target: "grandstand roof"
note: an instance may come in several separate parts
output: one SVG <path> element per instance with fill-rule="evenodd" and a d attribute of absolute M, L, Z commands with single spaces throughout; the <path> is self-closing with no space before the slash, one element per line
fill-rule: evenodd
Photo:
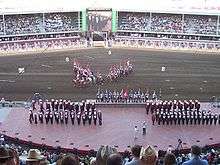
<path fill-rule="evenodd" d="M 35 0 L 0 0 L 0 13 L 4 14 L 15 13 L 51 12 L 60 11 L 79 11 L 84 10 L 88 8 L 96 9 L 97 8 L 101 9 L 110 8 L 120 11 L 140 11 L 155 12 L 174 13 L 178 13 L 207 14 L 220 15 L 220 0 L 134 0 L 92 0 Z"/>

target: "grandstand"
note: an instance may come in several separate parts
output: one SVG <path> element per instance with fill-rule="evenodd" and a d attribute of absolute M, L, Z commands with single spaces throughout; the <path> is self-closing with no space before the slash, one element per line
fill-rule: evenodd
<path fill-rule="evenodd" d="M 220 164 L 220 90 L 220 0 L 140 0 L 136 1 L 130 0 L 92 0 L 88 1 L 72 0 L 57 0 L 53 1 L 31 0 L 23 0 L 19 2 L 15 0 L 0 0 L 0 164 L 40 164 L 77 165 L 81 164 L 90 165 L 125 165 L 135 161 L 145 165 L 173 164 L 180 165 L 195 158 L 199 163 L 214 165 Z"/>

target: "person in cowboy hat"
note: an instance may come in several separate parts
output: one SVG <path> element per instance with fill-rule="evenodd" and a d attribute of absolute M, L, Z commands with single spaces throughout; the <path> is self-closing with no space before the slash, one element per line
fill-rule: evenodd
<path fill-rule="evenodd" d="M 8 161 L 13 157 L 9 155 L 9 151 L 5 148 L 4 147 L 0 147 L 0 164 L 3 165 L 7 165 Z"/>
<path fill-rule="evenodd" d="M 40 160 L 41 162 L 44 158 L 44 156 L 42 156 L 39 150 L 35 149 L 30 149 L 28 153 L 28 155 L 26 161 L 26 165 L 36 165 L 40 164 Z"/>
<path fill-rule="evenodd" d="M 157 152 L 150 146 L 146 147 L 148 148 L 143 148 L 142 146 L 140 154 L 141 165 L 155 165 L 157 160 Z"/>

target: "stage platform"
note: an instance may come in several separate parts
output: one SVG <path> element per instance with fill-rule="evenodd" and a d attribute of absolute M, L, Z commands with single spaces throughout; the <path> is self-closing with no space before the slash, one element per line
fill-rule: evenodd
<path fill-rule="evenodd" d="M 154 146 L 158 150 L 165 150 L 170 146 L 176 149 L 178 139 L 182 139 L 183 143 L 183 148 L 189 148 L 193 144 L 197 144 L 203 146 L 207 145 L 220 144 L 220 125 L 177 125 L 167 126 L 159 125 L 161 126 L 151 124 L 151 116 L 145 115 L 145 109 L 140 107 L 131 107 L 128 106 L 124 107 L 119 107 L 115 108 L 111 107 L 99 107 L 97 108 L 103 112 L 103 126 L 88 125 L 88 123 L 84 126 L 73 125 L 70 123 L 61 125 L 53 124 L 30 124 L 28 120 L 29 116 L 27 109 L 19 107 L 10 109 L 1 121 L 0 128 L 1 133 L 13 138 L 17 138 L 26 141 L 31 141 L 38 144 L 44 144 L 55 147 L 59 146 L 63 148 L 71 149 L 76 148 L 80 150 L 88 150 L 92 149 L 97 150 L 102 145 L 106 145 L 115 146 L 120 151 L 127 149 L 135 144 L 139 144 L 145 146 L 150 145 Z M 220 113 L 220 108 L 214 108 L 208 103 L 202 103 L 201 109 L 212 110 L 213 112 Z M 144 137 L 142 134 L 142 124 L 145 120 L 147 124 L 147 133 Z M 138 139 L 134 141 L 134 127 L 136 124 L 139 128 Z"/>

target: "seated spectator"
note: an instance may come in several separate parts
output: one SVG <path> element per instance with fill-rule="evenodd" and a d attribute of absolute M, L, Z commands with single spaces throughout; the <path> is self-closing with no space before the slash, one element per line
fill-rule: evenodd
<path fill-rule="evenodd" d="M 99 165 L 105 165 L 109 156 L 112 154 L 113 154 L 117 152 L 116 149 L 112 148 L 109 146 L 101 146 L 97 152 L 96 157 L 96 164 Z"/>
<path fill-rule="evenodd" d="M 106 165 L 122 165 L 123 163 L 122 156 L 119 154 L 112 154 L 108 157 Z"/>
<path fill-rule="evenodd" d="M 191 148 L 192 159 L 187 161 L 182 164 L 185 165 L 208 165 L 208 162 L 206 160 L 202 160 L 200 157 L 201 153 L 201 148 L 199 146 L 193 145 Z"/>
<path fill-rule="evenodd" d="M 140 154 L 141 165 L 156 165 L 157 159 L 157 154 L 155 150 L 150 146 L 146 147 L 148 148 L 143 148 L 142 146 Z"/>
<path fill-rule="evenodd" d="M 77 156 L 73 155 L 66 155 L 68 156 L 64 156 L 61 161 L 61 164 L 59 165 L 80 165 L 79 158 Z"/>
<path fill-rule="evenodd" d="M 164 160 L 164 165 L 176 165 L 177 164 L 175 155 L 171 153 L 169 153 L 165 155 Z"/>
<path fill-rule="evenodd" d="M 140 156 L 141 146 L 137 145 L 133 146 L 131 149 L 131 153 L 133 157 L 131 161 L 129 162 L 125 162 L 125 165 L 140 165 L 140 158 L 139 160 Z"/>

